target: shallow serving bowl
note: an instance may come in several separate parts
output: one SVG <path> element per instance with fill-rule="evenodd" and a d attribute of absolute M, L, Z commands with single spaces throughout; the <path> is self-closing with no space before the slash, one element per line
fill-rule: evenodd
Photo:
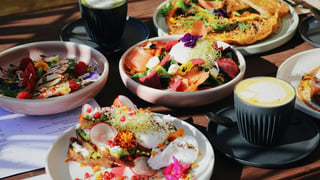
<path fill-rule="evenodd" d="M 18 99 L 1 95 L 0 96 L 0 107 L 9 111 L 16 113 L 20 113 L 28 115 L 46 115 L 64 112 L 80 106 L 96 95 L 103 87 L 107 81 L 109 70 L 109 64 L 106 58 L 99 52 L 91 47 L 70 42 L 50 41 L 45 41 L 41 42 L 36 42 L 17 46 L 4 51 L 0 53 L 0 67 L 6 69 L 11 64 L 19 65 L 22 58 L 29 57 L 32 59 L 38 59 L 42 55 L 51 56 L 58 55 L 62 58 L 76 58 L 97 68 L 97 71 L 101 76 L 93 83 L 79 90 L 66 95 L 44 99 Z"/>
<path fill-rule="evenodd" d="M 206 105 L 220 100 L 231 94 L 235 86 L 239 81 L 243 79 L 245 73 L 246 67 L 245 59 L 242 54 L 231 46 L 235 53 L 238 59 L 240 72 L 235 78 L 228 82 L 219 86 L 205 90 L 201 90 L 193 92 L 175 92 L 167 90 L 161 90 L 145 86 L 135 81 L 129 77 L 125 70 L 124 64 L 126 58 L 133 49 L 134 47 L 138 46 L 145 41 L 138 43 L 127 50 L 122 56 L 119 63 L 119 70 L 122 81 L 127 88 L 134 94 L 140 98 L 150 103 L 170 107 L 180 108 L 187 107 L 193 107 Z M 148 40 L 155 41 L 163 41 L 178 40 L 183 36 L 177 35 L 171 35 L 173 36 L 155 37 Z M 221 47 L 226 47 L 230 46 L 230 45 L 220 41 L 216 43 Z"/>
<path fill-rule="evenodd" d="M 293 7 L 289 6 L 289 13 L 288 13 L 280 18 L 277 30 L 271 35 L 265 39 L 260 41 L 253 44 L 241 46 L 242 45 L 233 45 L 238 50 L 245 56 L 262 53 L 276 48 L 286 43 L 294 36 L 299 24 L 299 17 L 297 13 Z M 163 7 L 167 5 L 167 1 L 162 2 L 156 9 L 153 15 L 153 22 L 158 36 L 168 36 L 169 30 L 166 23 L 166 17 L 162 16 L 160 12 Z"/>

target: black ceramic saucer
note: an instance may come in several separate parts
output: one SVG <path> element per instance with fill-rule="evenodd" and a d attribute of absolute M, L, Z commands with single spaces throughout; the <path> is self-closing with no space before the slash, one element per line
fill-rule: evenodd
<path fill-rule="evenodd" d="M 320 47 L 320 20 L 316 18 L 313 16 L 308 16 L 310 17 L 306 17 L 299 26 L 299 32 L 301 36 L 304 40 L 310 44 L 315 47 Z"/>
<path fill-rule="evenodd" d="M 88 37 L 84 27 L 81 19 L 76 20 L 65 26 L 62 30 L 60 34 L 60 39 L 63 41 L 69 41 L 88 45 L 89 46 L 108 54 L 108 53 L 123 52 L 136 43 L 146 39 L 149 37 L 149 30 L 147 26 L 142 22 L 137 19 L 131 17 L 127 17 L 127 21 L 124 33 L 121 40 L 117 44 L 116 46 L 112 47 L 108 47 L 101 45 L 98 44 L 94 42 Z"/>
<path fill-rule="evenodd" d="M 315 123 L 300 111 L 296 110 L 293 115 L 292 123 L 291 123 L 285 136 L 279 144 L 271 147 L 257 146 L 249 143 L 240 136 L 237 126 L 231 128 L 221 125 L 219 125 L 212 121 L 209 121 L 207 128 L 208 136 L 216 149 L 233 159 L 244 165 L 248 165 L 263 168 L 276 168 L 285 166 L 302 159 L 311 153 L 317 146 L 319 142 L 319 131 Z M 236 121 L 234 114 L 234 107 L 230 106 L 217 113 L 228 117 Z"/>

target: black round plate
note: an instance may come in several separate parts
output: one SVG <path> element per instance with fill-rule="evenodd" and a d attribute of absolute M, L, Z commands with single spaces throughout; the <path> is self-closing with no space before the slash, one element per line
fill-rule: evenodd
<path fill-rule="evenodd" d="M 301 36 L 304 40 L 310 44 L 315 47 L 320 47 L 320 20 L 316 18 L 313 16 L 309 16 L 305 18 L 299 26 L 299 32 Z"/>
<path fill-rule="evenodd" d="M 118 42 L 116 46 L 112 47 L 106 47 L 102 45 L 100 45 L 94 42 L 88 37 L 84 27 L 81 19 L 76 20 L 65 26 L 62 30 L 60 34 L 60 39 L 63 41 L 70 41 L 88 45 L 89 46 L 101 51 L 105 53 L 109 53 L 122 52 L 126 50 L 136 43 L 146 39 L 149 37 L 149 30 L 147 26 L 142 22 L 136 19 L 131 17 L 127 17 L 127 21 L 124 33 L 120 41 L 121 42 Z"/>
<path fill-rule="evenodd" d="M 319 140 L 319 131 L 315 123 L 300 111 L 296 110 L 293 115 L 292 123 L 291 123 L 285 136 L 278 145 L 272 146 L 270 147 L 253 145 L 242 138 L 237 127 L 237 126 L 230 128 L 217 124 L 212 121 L 209 121 L 207 128 L 208 137 L 210 138 L 215 148 L 229 157 L 244 165 L 248 165 L 263 168 L 276 168 L 285 166 L 302 159 L 308 155 L 318 146 Z M 234 113 L 234 107 L 230 106 L 217 113 L 229 117 L 235 121 L 236 119 Z"/>

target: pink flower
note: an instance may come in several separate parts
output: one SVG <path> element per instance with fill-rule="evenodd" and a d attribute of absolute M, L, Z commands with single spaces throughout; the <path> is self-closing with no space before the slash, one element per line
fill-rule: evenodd
<path fill-rule="evenodd" d="M 191 165 L 186 165 L 180 164 L 178 160 L 174 157 L 173 158 L 173 163 L 172 163 L 164 169 L 163 173 L 165 176 L 167 180 L 179 180 L 179 178 L 184 178 L 189 171 L 187 170 L 189 169 Z"/>

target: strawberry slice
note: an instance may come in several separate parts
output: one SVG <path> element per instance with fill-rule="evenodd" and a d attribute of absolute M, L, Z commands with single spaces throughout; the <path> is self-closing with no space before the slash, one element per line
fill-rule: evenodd
<path fill-rule="evenodd" d="M 160 77 L 157 71 L 155 70 L 153 71 L 148 75 L 140 78 L 139 77 L 139 82 L 144 85 L 150 87 L 158 89 L 161 89 L 161 86 Z"/>
<path fill-rule="evenodd" d="M 234 78 L 236 77 L 239 72 L 239 69 L 237 65 L 234 60 L 230 59 L 232 58 L 220 57 L 222 58 L 217 59 L 217 63 L 219 67 L 223 72 L 227 74 L 227 76 L 228 76 L 233 79 Z"/>

